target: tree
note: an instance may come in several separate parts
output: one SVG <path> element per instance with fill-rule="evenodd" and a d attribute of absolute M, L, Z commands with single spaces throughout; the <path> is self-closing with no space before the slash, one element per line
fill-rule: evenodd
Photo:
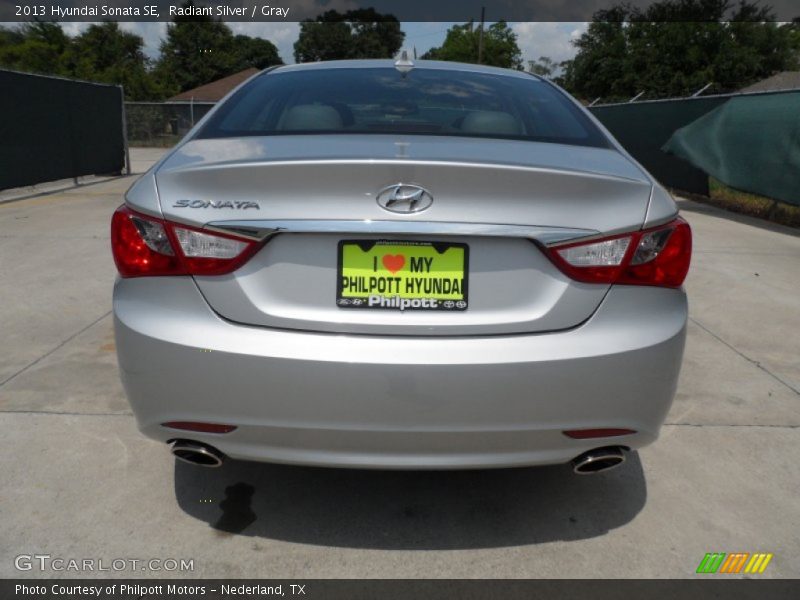
<path fill-rule="evenodd" d="M 36 22 L 11 29 L 0 28 L 0 66 L 20 71 L 69 77 L 123 86 L 127 100 L 160 100 L 173 94 L 252 67 L 261 69 L 282 62 L 275 45 L 267 40 L 240 35 L 234 36 L 228 26 L 209 17 L 176 17 L 168 31 L 167 39 L 162 42 L 162 57 L 155 63 L 145 55 L 141 36 L 123 30 L 113 21 L 90 25 L 73 39 L 66 35 L 59 24 L 50 22 Z M 188 1 L 183 7 L 192 6 Z"/>
<path fill-rule="evenodd" d="M 158 78 L 175 91 L 184 91 L 227 76 L 250 67 L 262 68 L 282 62 L 274 45 L 266 40 L 235 36 L 226 24 L 209 16 L 180 16 L 175 17 L 167 29 L 167 36 L 160 46 L 161 54 L 157 67 Z M 183 4 L 184 9 L 193 6 L 191 0 Z"/>
<path fill-rule="evenodd" d="M 150 72 L 150 61 L 145 55 L 143 49 L 144 43 L 141 37 L 133 33 L 123 31 L 115 21 L 91 25 L 82 33 L 74 38 L 66 54 L 66 60 L 70 75 L 78 78 L 107 83 L 123 85 L 127 100 L 151 100 L 163 97 L 164 91 L 156 82 Z"/>
<path fill-rule="evenodd" d="M 792 22 L 786 25 L 788 33 L 789 41 L 795 55 L 796 60 L 800 61 L 800 17 L 795 17 Z"/>
<path fill-rule="evenodd" d="M 0 66 L 20 71 L 54 75 L 69 75 L 69 70 L 65 62 L 65 56 L 70 43 L 70 38 L 63 31 L 59 24 L 48 22 L 36 22 L 23 25 L 16 30 L 0 29 Z"/>
<path fill-rule="evenodd" d="M 229 27 L 223 23 L 208 16 L 200 16 L 176 16 L 172 23 L 168 25 L 166 39 L 161 42 L 157 72 L 161 80 L 172 87 L 173 91 L 182 91 L 202 85 L 234 73 L 234 61 L 231 51 L 233 43 L 233 35 Z M 186 2 L 185 7 L 193 6 L 193 2 Z"/>
<path fill-rule="evenodd" d="M 352 30 L 349 24 L 345 22 L 340 14 L 335 11 L 328 11 L 313 20 L 308 19 L 300 23 L 300 34 L 294 45 L 294 58 L 297 63 L 349 58 L 352 45 Z"/>
<path fill-rule="evenodd" d="M 572 43 L 579 49 L 576 57 L 567 63 L 562 82 L 570 92 L 588 98 L 602 96 L 618 97 L 623 96 L 631 97 L 627 90 L 636 85 L 628 80 L 627 51 L 624 20 L 629 16 L 625 8 L 615 8 L 610 10 L 596 13 L 586 32 Z"/>
<path fill-rule="evenodd" d="M 399 21 L 392 15 L 379 13 L 370 8 L 340 13 L 332 9 L 318 16 L 315 20 L 307 19 L 300 23 L 300 35 L 294 45 L 294 57 L 297 62 L 310 62 L 324 60 L 373 58 L 390 58 L 396 55 L 402 45 L 405 35 L 401 30 Z"/>
<path fill-rule="evenodd" d="M 141 37 L 121 30 L 116 22 L 107 22 L 90 25 L 81 35 L 71 38 L 64 33 L 59 24 L 50 22 L 34 22 L 13 30 L 0 30 L 0 66 L 26 72 L 62 76 L 124 86 L 127 100 L 149 100 L 163 98 L 163 92 L 155 82 L 150 71 L 150 61 L 143 53 L 143 41 Z"/>
<path fill-rule="evenodd" d="M 346 18 L 352 29 L 353 37 L 353 47 L 351 58 L 392 58 L 400 51 L 406 34 L 401 30 L 399 21 L 392 15 L 378 13 L 371 8 L 357 10 L 351 10 L 345 14 Z"/>
<path fill-rule="evenodd" d="M 689 95 L 711 82 L 716 92 L 730 92 L 779 71 L 797 68 L 797 54 L 792 35 L 792 24 L 776 24 L 771 10 L 744 0 L 734 6 L 730 0 L 662 0 L 643 10 L 622 5 L 596 13 L 586 32 L 574 42 L 579 51 L 572 61 L 568 61 L 561 82 L 568 90 L 586 99 L 601 97 L 607 100 L 624 100 L 644 91 L 649 98 Z"/>
<path fill-rule="evenodd" d="M 251 66 L 261 70 L 270 66 L 283 63 L 280 57 L 276 46 L 271 42 L 262 38 L 255 38 L 243 35 L 236 35 L 233 40 L 233 47 L 236 58 L 237 67 L 241 67 L 240 71 Z"/>
<path fill-rule="evenodd" d="M 545 56 L 541 56 L 538 60 L 528 60 L 528 72 L 550 79 L 553 78 L 560 68 L 560 65 L 549 57 Z"/>
<path fill-rule="evenodd" d="M 517 44 L 517 36 L 513 31 L 503 20 L 485 28 L 483 38 L 483 64 L 514 69 L 522 69 L 522 59 L 521 52 Z M 474 23 L 470 22 L 462 25 L 456 25 L 449 29 L 445 40 L 441 47 L 431 49 L 422 56 L 423 59 L 441 60 L 474 63 L 478 63 L 480 29 L 475 27 Z"/>

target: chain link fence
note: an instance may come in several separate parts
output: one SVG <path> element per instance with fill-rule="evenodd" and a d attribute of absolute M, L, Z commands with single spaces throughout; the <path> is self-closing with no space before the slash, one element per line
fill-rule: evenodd
<path fill-rule="evenodd" d="M 175 103 L 141 102 L 125 102 L 128 139 L 131 146 L 146 146 L 169 147 L 176 143 L 206 114 L 210 111 L 215 103 L 201 102 Z"/>

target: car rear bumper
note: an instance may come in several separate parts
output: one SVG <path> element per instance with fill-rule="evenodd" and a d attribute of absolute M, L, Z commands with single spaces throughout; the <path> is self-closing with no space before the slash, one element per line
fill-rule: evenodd
<path fill-rule="evenodd" d="M 114 292 L 115 333 L 122 380 L 141 431 L 156 440 L 189 439 L 212 445 L 231 458 L 312 465 L 384 468 L 457 468 L 502 467 L 566 462 L 589 449 L 606 446 L 640 447 L 654 441 L 673 399 L 684 347 L 687 305 L 683 290 L 620 286 L 612 288 L 595 314 L 578 328 L 554 333 L 476 337 L 411 338 L 329 334 L 249 327 L 224 320 L 211 310 L 190 277 L 118 279 Z M 162 427 L 168 421 L 196 421 L 237 425 L 229 434 L 201 434 Z M 638 433 L 610 438 L 575 440 L 564 436 L 563 430 L 602 427 L 629 428 Z"/>

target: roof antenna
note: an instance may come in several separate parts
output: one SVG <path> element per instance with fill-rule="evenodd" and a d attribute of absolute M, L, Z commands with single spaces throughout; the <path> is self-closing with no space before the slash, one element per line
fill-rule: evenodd
<path fill-rule="evenodd" d="M 414 67 L 414 62 L 408 58 L 408 50 L 403 50 L 400 57 L 394 64 L 395 67 L 402 75 L 404 78 Z"/>

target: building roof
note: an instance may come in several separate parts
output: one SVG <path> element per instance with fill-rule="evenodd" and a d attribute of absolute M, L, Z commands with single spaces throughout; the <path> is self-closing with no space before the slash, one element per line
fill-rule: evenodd
<path fill-rule="evenodd" d="M 168 99 L 167 102 L 218 102 L 232 90 L 240 84 L 255 74 L 259 72 L 259 69 L 252 67 L 242 71 L 195 88 L 183 92 Z"/>
<path fill-rule="evenodd" d="M 800 71 L 784 71 L 757 82 L 740 90 L 740 92 L 761 92 L 794 89 L 800 89 Z"/>

